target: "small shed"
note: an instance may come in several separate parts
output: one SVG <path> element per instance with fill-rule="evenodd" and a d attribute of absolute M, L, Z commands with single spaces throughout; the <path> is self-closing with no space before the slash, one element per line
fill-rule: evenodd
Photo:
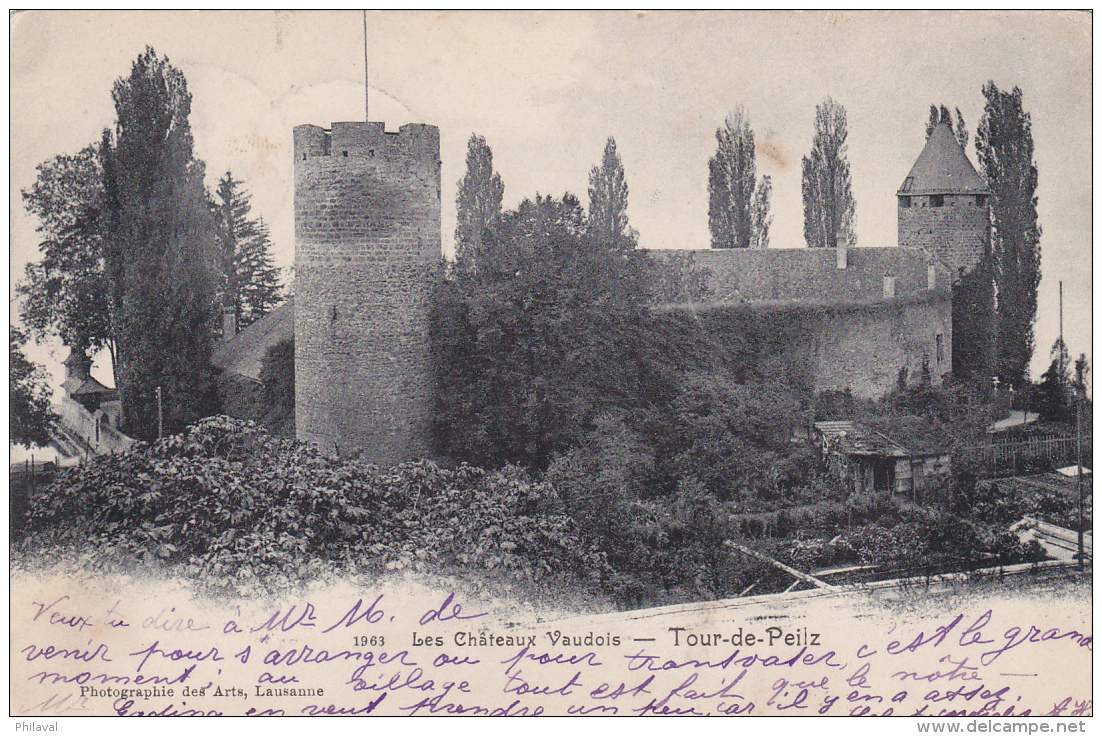
<path fill-rule="evenodd" d="M 925 488 L 949 476 L 951 472 L 951 455 L 948 441 L 938 429 L 920 417 L 903 416 L 820 422 L 815 424 L 816 439 L 824 462 L 833 474 L 847 484 L 854 493 L 889 493 L 915 501 L 921 500 Z"/>

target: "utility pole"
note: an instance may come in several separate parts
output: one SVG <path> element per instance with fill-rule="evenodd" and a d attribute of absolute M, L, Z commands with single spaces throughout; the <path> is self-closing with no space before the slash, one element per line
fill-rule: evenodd
<path fill-rule="evenodd" d="M 163 436 L 163 420 L 162 397 L 162 387 L 158 386 L 156 389 L 157 411 L 158 429 L 157 436 L 160 440 Z"/>

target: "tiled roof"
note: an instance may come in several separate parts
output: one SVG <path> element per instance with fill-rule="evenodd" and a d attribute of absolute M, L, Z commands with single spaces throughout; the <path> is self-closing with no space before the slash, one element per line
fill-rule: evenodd
<path fill-rule="evenodd" d="M 895 298 L 906 299 L 934 296 L 948 299 L 949 289 L 948 274 L 940 264 L 935 264 L 935 290 L 928 290 L 928 267 L 932 261 L 924 250 L 896 247 L 848 249 L 846 269 L 838 269 L 836 249 L 814 248 L 753 250 L 749 249 L 669 250 L 647 251 L 654 257 L 660 259 L 676 254 L 691 254 L 695 269 L 706 269 L 707 283 L 712 293 L 709 302 L 724 304 L 740 303 L 817 305 L 864 304 L 884 301 L 884 276 L 895 277 Z"/>
<path fill-rule="evenodd" d="M 261 363 L 268 349 L 282 341 L 294 338 L 294 319 L 293 296 L 266 316 L 249 326 L 233 338 L 218 345 L 212 354 L 211 363 L 215 368 L 234 373 L 256 381 L 260 380 Z"/>
<path fill-rule="evenodd" d="M 941 123 L 934 128 L 925 146 L 897 194 L 904 195 L 943 194 L 989 194 L 989 188 L 983 178 L 978 174 L 947 124 Z"/>

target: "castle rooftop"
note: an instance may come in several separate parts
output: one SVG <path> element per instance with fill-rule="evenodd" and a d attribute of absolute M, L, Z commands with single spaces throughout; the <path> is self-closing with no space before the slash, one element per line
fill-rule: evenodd
<path fill-rule="evenodd" d="M 896 195 L 961 194 L 989 194 L 990 190 L 984 180 L 976 171 L 948 125 L 940 122 L 932 132 L 926 144 Z"/>
<path fill-rule="evenodd" d="M 215 368 L 233 373 L 259 383 L 262 364 L 265 355 L 270 348 L 284 340 L 294 340 L 294 299 L 292 295 L 281 305 L 267 315 L 250 325 L 232 338 L 216 346 L 212 353 L 210 361 Z"/>

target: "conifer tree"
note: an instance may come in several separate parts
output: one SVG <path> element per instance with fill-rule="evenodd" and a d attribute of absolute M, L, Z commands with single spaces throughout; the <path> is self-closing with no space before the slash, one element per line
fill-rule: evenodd
<path fill-rule="evenodd" d="M 270 312 L 281 300 L 281 287 L 279 273 L 273 262 L 269 230 L 262 218 L 250 219 L 250 197 L 240 181 L 234 179 L 231 172 L 227 172 L 219 182 L 213 207 L 214 220 L 221 257 L 221 287 L 223 308 L 234 308 L 238 330 L 243 329 Z"/>

